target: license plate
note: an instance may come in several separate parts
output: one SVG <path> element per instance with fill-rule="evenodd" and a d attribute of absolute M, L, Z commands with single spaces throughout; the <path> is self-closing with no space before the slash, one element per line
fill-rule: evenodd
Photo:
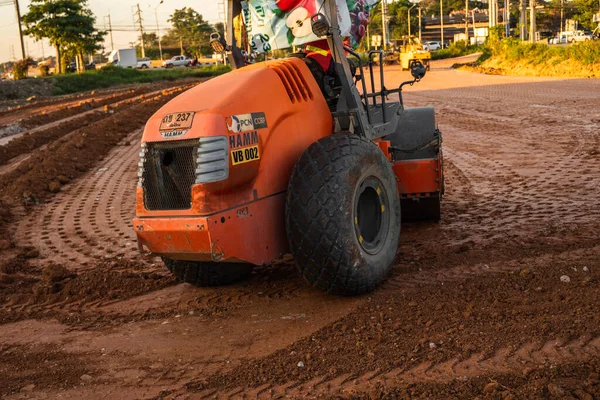
<path fill-rule="evenodd" d="M 169 114 L 163 117 L 159 130 L 161 131 L 170 130 L 168 131 L 176 130 L 187 129 L 191 128 L 195 112 L 183 112 L 181 113 L 175 113 Z"/>
<path fill-rule="evenodd" d="M 245 163 L 255 161 L 260 159 L 260 154 L 258 145 L 248 147 L 231 151 L 232 165 L 236 165 Z"/>

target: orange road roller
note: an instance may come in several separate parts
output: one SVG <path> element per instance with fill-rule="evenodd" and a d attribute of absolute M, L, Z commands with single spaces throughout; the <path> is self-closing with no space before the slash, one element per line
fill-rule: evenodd
<path fill-rule="evenodd" d="M 440 220 L 440 203 L 444 189 L 442 142 L 432 107 L 407 108 L 402 103 L 402 87 L 420 81 L 427 71 L 419 61 L 411 64 L 412 79 L 391 90 L 386 88 L 383 67 L 375 67 L 373 60 L 383 54 L 372 51 L 364 64 L 340 33 L 335 0 L 323 0 L 322 12 L 309 16 L 312 33 L 321 39 L 320 51 L 304 51 L 282 59 L 248 64 L 230 27 L 226 40 L 215 34 L 211 42 L 213 48 L 227 53 L 234 71 L 205 82 L 171 100 L 148 121 L 142 137 L 134 226 L 140 248 L 160 256 L 179 281 L 205 286 L 224 285 L 249 277 L 254 266 L 272 262 L 291 252 L 301 274 L 311 285 L 333 294 L 356 295 L 369 292 L 385 279 L 397 255 L 402 219 Z M 239 1 L 228 0 L 228 13 L 233 18 L 243 12 Z M 387 100 L 397 94 L 398 101 Z"/>

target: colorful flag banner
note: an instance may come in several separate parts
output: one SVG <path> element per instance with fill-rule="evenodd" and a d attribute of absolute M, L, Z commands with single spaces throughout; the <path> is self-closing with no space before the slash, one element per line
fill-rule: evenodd
<path fill-rule="evenodd" d="M 243 19 L 248 33 L 251 50 L 258 53 L 304 45 L 321 39 L 312 33 L 311 16 L 323 11 L 323 0 L 248 0 L 242 1 Z M 357 47 L 366 33 L 366 28 L 369 21 L 370 11 L 381 0 L 336 0 L 338 9 L 338 20 L 342 37 L 348 37 L 353 47 Z"/>

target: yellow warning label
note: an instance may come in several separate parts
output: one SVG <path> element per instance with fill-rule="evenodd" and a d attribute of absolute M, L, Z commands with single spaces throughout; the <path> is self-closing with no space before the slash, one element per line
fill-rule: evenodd
<path fill-rule="evenodd" d="M 308 44 L 305 49 L 310 52 L 314 52 L 326 57 L 328 56 L 328 54 L 327 50 L 321 49 L 321 48 L 309 45 Z"/>
<path fill-rule="evenodd" d="M 236 165 L 245 163 L 255 161 L 260 159 L 260 154 L 258 145 L 240 149 L 232 150 L 231 153 L 232 165 Z"/>

